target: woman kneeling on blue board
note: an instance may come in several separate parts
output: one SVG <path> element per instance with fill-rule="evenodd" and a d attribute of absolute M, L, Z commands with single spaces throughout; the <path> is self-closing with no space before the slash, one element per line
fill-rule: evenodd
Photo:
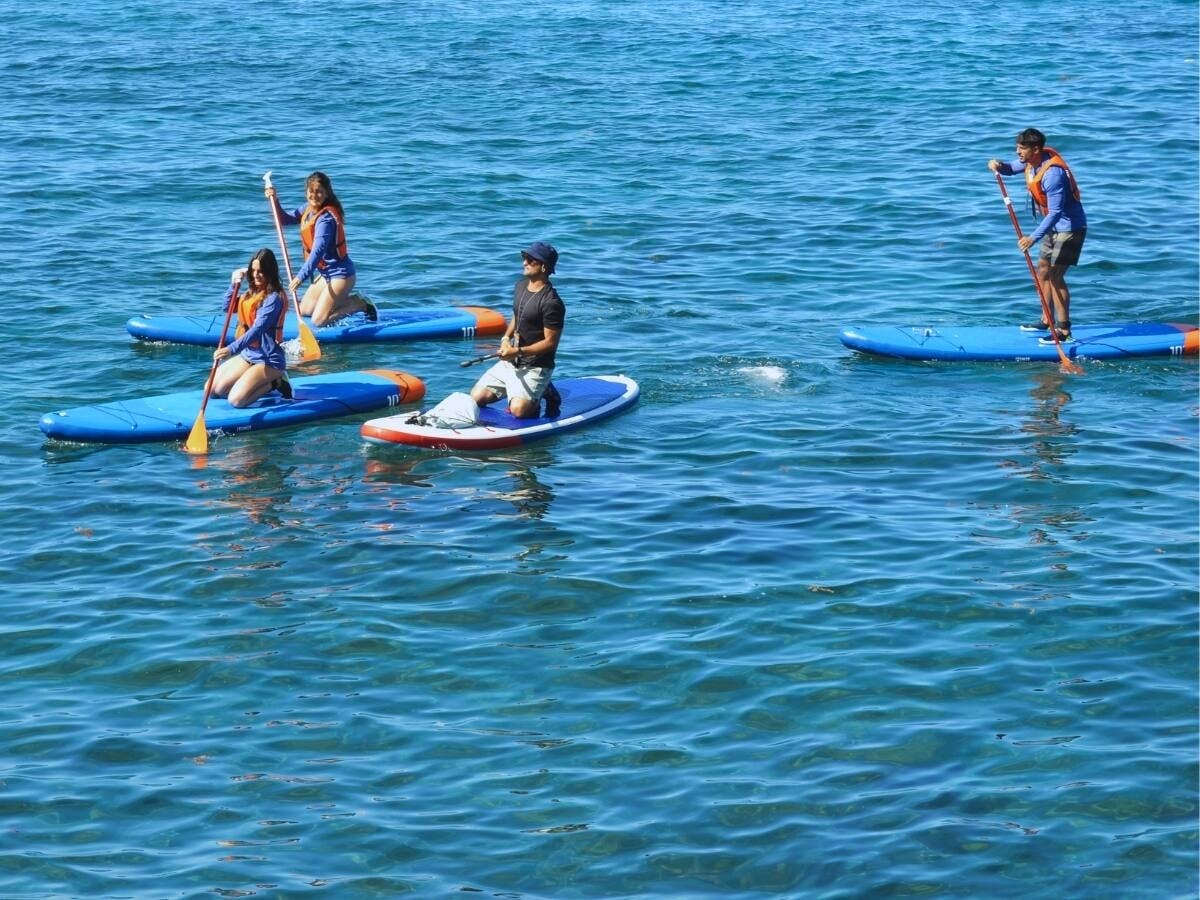
<path fill-rule="evenodd" d="M 377 321 L 378 313 L 373 304 L 360 296 L 350 294 L 356 280 L 356 269 L 348 253 L 344 223 L 344 210 L 327 174 L 315 170 L 306 180 L 305 188 L 307 204 L 289 212 L 281 206 L 274 186 L 266 186 L 265 194 L 282 221 L 288 224 L 298 224 L 302 247 L 306 256 L 305 262 L 290 284 L 292 291 L 297 290 L 306 280 L 313 279 L 300 302 L 301 315 L 310 317 L 315 326 L 321 327 L 356 312 L 363 312 L 369 321 Z"/>
<path fill-rule="evenodd" d="M 231 276 L 231 284 L 225 298 L 226 310 L 233 301 L 235 289 L 248 277 L 249 291 L 237 299 L 238 326 L 235 340 L 214 352 L 214 360 L 222 363 L 216 373 L 212 394 L 217 397 L 226 397 L 231 406 L 242 409 L 276 388 L 286 397 L 291 397 L 291 389 L 286 377 L 286 355 L 282 345 L 283 328 L 287 307 L 276 257 L 270 249 L 262 248 L 253 256 L 247 268 L 235 270 Z"/>

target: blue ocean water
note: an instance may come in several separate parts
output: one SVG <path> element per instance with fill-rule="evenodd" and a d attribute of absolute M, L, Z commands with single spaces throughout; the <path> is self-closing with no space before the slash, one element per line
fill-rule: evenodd
<path fill-rule="evenodd" d="M 486 896 L 523 897 L 1191 897 L 1197 893 L 1198 394 L 1196 358 L 1090 363 L 1078 378 L 1046 365 L 913 364 L 853 356 L 836 339 L 844 323 L 996 324 L 1030 319 L 1038 304 L 986 161 L 1009 153 L 1018 130 L 1039 126 L 1076 170 L 1091 221 L 1083 262 L 1071 275 L 1074 321 L 1198 321 L 1198 4 L 1176 0 L 1140 6 L 944 3 L 629 2 L 304 4 L 81 1 L 47 8 L 0 1 L 0 188 L 9 252 L 0 443 L 4 587 L 0 673 L 0 895 L 7 897 Z M 44 442 L 36 420 L 50 409 L 203 386 L 206 350 L 134 343 L 122 327 L 129 315 L 213 310 L 232 269 L 275 240 L 259 177 L 269 169 L 292 204 L 311 169 L 328 171 L 343 202 L 361 290 L 385 307 L 508 303 L 522 245 L 539 238 L 557 244 L 568 319 L 560 361 L 562 374 L 627 373 L 643 386 L 639 407 L 601 427 L 523 449 L 470 456 L 364 445 L 357 419 L 216 440 L 203 461 L 170 446 L 100 447 Z M 495 347 L 486 339 L 327 348 L 313 371 L 390 366 L 420 375 L 434 399 L 472 384 L 457 362 Z"/>

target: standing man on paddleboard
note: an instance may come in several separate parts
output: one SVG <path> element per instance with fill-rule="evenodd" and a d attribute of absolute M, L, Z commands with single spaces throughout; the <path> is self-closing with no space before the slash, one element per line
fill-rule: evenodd
<path fill-rule="evenodd" d="M 1020 327 L 1025 330 L 1048 330 L 1054 326 L 1060 342 L 1071 341 L 1070 294 L 1065 278 L 1067 268 L 1078 263 L 1086 234 L 1086 217 L 1075 178 L 1066 163 L 1056 151 L 1045 146 L 1046 136 L 1037 129 L 1027 128 L 1016 139 L 1017 159 L 1010 162 L 993 159 L 988 162 L 988 169 L 1005 177 L 1024 172 L 1027 187 L 1038 215 L 1042 217 L 1034 232 L 1019 239 L 1017 244 L 1023 253 L 1041 240 L 1038 274 L 1052 310 L 1054 322 L 1041 321 Z M 1042 342 L 1053 343 L 1053 337 L 1048 335 Z"/>
<path fill-rule="evenodd" d="M 479 406 L 485 406 L 507 396 L 509 413 L 518 418 L 532 418 L 538 415 L 542 396 L 546 396 L 548 418 L 558 415 L 558 393 L 550 383 L 555 357 L 565 320 L 565 306 L 548 277 L 555 272 L 558 253 L 553 246 L 543 242 L 535 242 L 522 252 L 523 276 L 514 287 L 513 316 L 502 339 L 498 355 L 500 360 L 479 378 L 470 395 Z"/>

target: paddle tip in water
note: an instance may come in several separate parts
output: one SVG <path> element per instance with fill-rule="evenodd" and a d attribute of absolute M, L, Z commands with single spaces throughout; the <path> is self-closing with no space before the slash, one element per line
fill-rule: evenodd
<path fill-rule="evenodd" d="M 322 352 L 319 344 L 312 332 L 305 326 L 301 322 L 300 337 L 300 342 L 302 353 L 302 360 L 306 362 L 320 360 Z"/>
<path fill-rule="evenodd" d="M 202 455 L 208 452 L 208 436 L 204 416 L 202 410 L 195 421 L 183 447 L 184 452 L 194 455 Z"/>

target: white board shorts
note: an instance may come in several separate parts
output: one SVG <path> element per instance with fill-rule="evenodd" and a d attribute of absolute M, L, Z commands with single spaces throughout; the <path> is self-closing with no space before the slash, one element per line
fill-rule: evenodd
<path fill-rule="evenodd" d="M 495 394 L 498 398 L 523 399 L 533 403 L 540 401 L 543 393 L 551 380 L 553 369 L 538 367 L 518 368 L 505 359 L 496 363 L 480 377 L 473 390 L 485 389 Z"/>

